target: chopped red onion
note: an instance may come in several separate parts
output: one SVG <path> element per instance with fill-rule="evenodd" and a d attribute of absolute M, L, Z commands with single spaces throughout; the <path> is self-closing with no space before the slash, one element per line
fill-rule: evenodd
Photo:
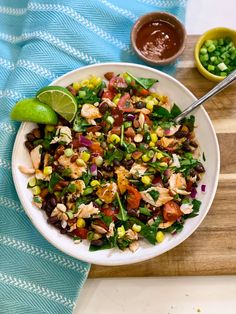
<path fill-rule="evenodd" d="M 126 120 L 131 121 L 133 121 L 135 119 L 135 115 L 133 114 L 127 114 L 126 119 Z"/>
<path fill-rule="evenodd" d="M 96 164 L 92 164 L 90 168 L 91 175 L 96 176 L 97 174 L 97 165 Z"/>
<path fill-rule="evenodd" d="M 167 129 L 163 132 L 167 135 L 170 135 L 171 131 L 170 129 Z"/>
<path fill-rule="evenodd" d="M 83 145 L 87 147 L 90 147 L 92 145 L 92 141 L 91 141 L 84 136 L 80 135 L 79 138 L 81 145 Z"/>
<path fill-rule="evenodd" d="M 195 199 L 194 198 L 196 197 L 197 193 L 197 189 L 194 187 L 191 188 L 191 193 L 190 194 L 191 198 Z"/>
<path fill-rule="evenodd" d="M 204 192 L 206 191 L 206 185 L 202 184 L 204 185 L 201 185 L 201 191 Z"/>

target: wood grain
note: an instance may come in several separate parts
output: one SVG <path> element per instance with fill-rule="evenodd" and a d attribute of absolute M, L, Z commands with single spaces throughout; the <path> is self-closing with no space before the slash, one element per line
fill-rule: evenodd
<path fill-rule="evenodd" d="M 130 277 L 153 276 L 198 275 L 219 275 L 236 274 L 236 148 L 236 90 L 235 85 L 232 85 L 208 102 L 205 107 L 212 120 L 217 133 L 220 146 L 221 158 L 221 173 L 218 188 L 215 199 L 208 214 L 198 229 L 190 237 L 177 247 L 166 253 L 160 256 L 141 263 L 131 265 L 112 267 L 108 267 L 92 265 L 89 278 L 108 277 Z M 180 65 L 177 70 L 176 77 L 180 81 L 196 95 L 196 97 L 200 97 L 216 84 L 209 81 L 202 76 L 194 66 L 193 57 L 193 50 L 198 36 L 188 36 L 187 46 L 181 60 Z"/>

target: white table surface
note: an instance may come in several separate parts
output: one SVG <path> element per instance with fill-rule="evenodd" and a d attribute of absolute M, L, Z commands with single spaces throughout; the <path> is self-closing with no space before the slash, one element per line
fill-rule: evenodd
<path fill-rule="evenodd" d="M 190 277 L 168 277 L 140 278 L 88 279 L 77 302 L 74 314 L 134 314 L 195 314 L 199 313 L 204 314 L 236 314 L 236 276 L 218 276 Z M 186 19 L 186 26 L 188 34 L 200 34 L 209 29 L 215 27 L 222 26 L 236 29 L 236 0 L 188 0 Z"/>

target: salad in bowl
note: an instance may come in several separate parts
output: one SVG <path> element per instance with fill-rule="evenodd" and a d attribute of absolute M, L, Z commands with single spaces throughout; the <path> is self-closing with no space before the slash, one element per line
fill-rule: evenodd
<path fill-rule="evenodd" d="M 36 95 L 37 100 L 50 106 L 58 113 L 58 119 L 52 124 L 39 123 L 25 132 L 23 141 L 31 164 L 18 164 L 18 169 L 27 179 L 27 191 L 30 191 L 32 207 L 42 212 L 46 222 L 53 228 L 80 250 L 80 245 L 87 245 L 88 254 L 96 254 L 106 249 L 115 250 L 116 254 L 137 254 L 142 248 L 144 242 L 147 247 L 157 247 L 182 233 L 186 223 L 201 212 L 201 193 L 205 194 L 206 186 L 201 179 L 205 177 L 204 153 L 201 148 L 201 144 L 195 134 L 196 127 L 193 115 L 182 120 L 180 124 L 174 124 L 173 119 L 182 112 L 178 105 L 170 99 L 168 95 L 157 90 L 160 83 L 156 76 L 140 77 L 130 71 L 113 72 L 112 70 L 96 76 L 92 71 L 87 77 L 73 81 L 63 87 L 54 85 L 41 89 Z M 63 102 L 68 101 L 68 96 L 75 105 L 68 118 L 62 111 Z M 62 94 L 65 99 L 61 102 Z"/>

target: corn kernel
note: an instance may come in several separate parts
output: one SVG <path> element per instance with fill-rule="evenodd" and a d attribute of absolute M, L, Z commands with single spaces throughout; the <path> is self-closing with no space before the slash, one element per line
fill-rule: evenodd
<path fill-rule="evenodd" d="M 87 78 L 85 81 L 84 79 L 81 83 L 82 86 L 87 86 L 89 84 L 89 80 Z"/>
<path fill-rule="evenodd" d="M 55 126 L 51 125 L 46 125 L 45 128 L 45 133 L 49 132 L 53 132 L 55 130 Z"/>
<path fill-rule="evenodd" d="M 132 227 L 132 230 L 139 233 L 141 230 L 141 226 L 136 224 L 135 223 Z"/>
<path fill-rule="evenodd" d="M 79 82 L 75 82 L 73 83 L 73 87 L 77 92 L 79 90 L 80 86 Z"/>
<path fill-rule="evenodd" d="M 152 102 L 148 102 L 146 105 L 146 108 L 150 110 L 151 112 L 153 109 L 153 103 Z"/>
<path fill-rule="evenodd" d="M 73 149 L 69 148 L 68 148 L 66 149 L 65 149 L 64 153 L 66 156 L 67 157 L 71 157 L 73 154 Z"/>
<path fill-rule="evenodd" d="M 150 177 L 146 175 L 145 175 L 141 178 L 142 184 L 143 182 L 146 186 L 147 185 L 151 184 L 151 180 L 152 181 Z"/>
<path fill-rule="evenodd" d="M 94 84 L 90 83 L 86 86 L 90 89 L 93 89 L 94 88 Z"/>
<path fill-rule="evenodd" d="M 151 133 L 151 138 L 152 142 L 156 143 L 158 139 L 157 134 L 155 133 Z"/>
<path fill-rule="evenodd" d="M 149 141 L 149 146 L 151 147 L 155 147 L 155 143 L 151 141 L 150 143 Z"/>
<path fill-rule="evenodd" d="M 100 156 L 98 156 L 94 158 L 95 163 L 97 166 L 101 166 L 103 163 L 103 158 Z"/>
<path fill-rule="evenodd" d="M 37 181 L 35 177 L 31 177 L 28 182 L 28 187 L 32 187 L 31 188 L 35 186 L 37 183 Z"/>
<path fill-rule="evenodd" d="M 112 99 L 113 103 L 115 103 L 117 105 L 120 99 L 121 95 L 121 94 L 118 93 L 113 99 L 113 101 Z"/>
<path fill-rule="evenodd" d="M 44 176 L 45 174 L 46 176 L 51 174 L 52 172 L 52 167 L 50 166 L 45 166 L 47 167 L 44 167 L 43 172 Z"/>
<path fill-rule="evenodd" d="M 117 228 L 118 238 L 122 238 L 125 234 L 125 229 L 123 225 L 122 226 Z"/>
<path fill-rule="evenodd" d="M 78 218 L 77 223 L 78 224 L 76 224 L 78 228 L 82 228 L 85 227 L 86 223 L 84 219 L 82 218 Z"/>
<path fill-rule="evenodd" d="M 90 158 L 91 155 L 89 155 L 91 154 L 85 151 L 84 150 L 81 154 L 81 157 L 83 161 L 87 162 Z"/>
<path fill-rule="evenodd" d="M 97 180 L 92 180 L 90 183 L 91 186 L 94 187 L 100 185 L 100 182 Z"/>
<path fill-rule="evenodd" d="M 114 134 L 112 134 L 109 138 L 109 142 L 112 143 L 116 144 L 120 142 L 120 137 L 118 135 Z"/>
<path fill-rule="evenodd" d="M 158 231 L 156 235 L 156 240 L 159 244 L 160 243 L 164 240 L 165 236 L 163 232 L 162 231 Z"/>
<path fill-rule="evenodd" d="M 149 156 L 145 154 L 142 156 L 142 160 L 145 162 L 147 162 L 152 158 L 148 157 Z"/>
<path fill-rule="evenodd" d="M 76 160 L 76 164 L 79 166 L 85 166 L 86 165 L 83 159 L 79 158 L 77 159 Z"/>
<path fill-rule="evenodd" d="M 160 166 L 165 167 L 169 165 L 165 162 L 161 162 L 160 165 Z"/>
<path fill-rule="evenodd" d="M 159 151 L 156 155 L 156 158 L 159 159 L 163 158 L 165 156 L 161 153 Z"/>
<path fill-rule="evenodd" d="M 41 188 L 39 186 L 35 186 L 31 189 L 33 194 L 35 195 L 39 195 L 41 192 Z"/>

